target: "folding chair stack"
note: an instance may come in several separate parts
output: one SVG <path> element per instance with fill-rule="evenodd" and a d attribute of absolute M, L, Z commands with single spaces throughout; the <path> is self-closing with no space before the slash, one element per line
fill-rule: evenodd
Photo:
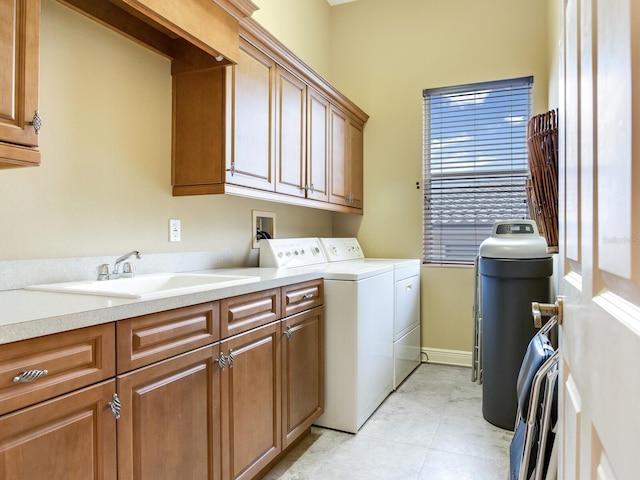
<path fill-rule="evenodd" d="M 518 412 L 516 416 L 515 429 L 510 449 L 510 480 L 538 480 L 554 476 L 554 472 L 550 469 L 550 459 L 557 423 L 557 391 L 559 351 L 554 348 L 548 336 L 553 327 L 557 325 L 557 318 L 553 316 L 530 341 L 518 375 L 517 386 Z"/>

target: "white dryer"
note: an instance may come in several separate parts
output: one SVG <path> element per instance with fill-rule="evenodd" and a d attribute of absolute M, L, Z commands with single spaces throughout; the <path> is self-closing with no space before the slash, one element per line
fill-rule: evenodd
<path fill-rule="evenodd" d="M 260 266 L 265 267 L 314 269 L 322 272 L 324 278 L 325 336 L 325 412 L 315 421 L 317 425 L 355 434 L 393 389 L 393 363 L 394 271 L 393 264 L 386 262 L 327 262 L 318 238 L 299 238 L 294 239 L 269 239 L 260 241 Z"/>
<path fill-rule="evenodd" d="M 420 305 L 420 259 L 402 259 L 370 258 L 366 257 L 356 238 L 320 238 L 322 247 L 329 262 L 360 262 L 370 264 L 391 264 L 394 268 L 394 282 L 393 295 L 394 299 L 393 340 L 393 389 L 395 390 L 410 373 L 420 364 L 421 348 Z"/>

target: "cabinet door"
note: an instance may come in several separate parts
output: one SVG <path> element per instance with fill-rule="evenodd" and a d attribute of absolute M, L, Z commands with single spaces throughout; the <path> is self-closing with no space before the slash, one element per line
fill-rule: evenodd
<path fill-rule="evenodd" d="M 276 98 L 277 102 L 277 117 L 276 152 L 278 169 L 277 173 L 276 192 L 304 197 L 307 189 L 306 172 L 306 84 L 283 68 L 277 67 L 277 90 Z"/>
<path fill-rule="evenodd" d="M 308 133 L 307 152 L 307 183 L 309 187 L 307 191 L 307 197 L 313 199 L 328 202 L 329 136 L 329 118 L 330 106 L 328 100 L 318 92 L 310 87 L 308 87 L 308 94 L 307 129 Z"/>
<path fill-rule="evenodd" d="M 239 63 L 232 67 L 228 67 L 231 78 L 227 79 L 227 97 L 232 100 L 228 103 L 233 107 L 227 110 L 229 126 L 227 130 L 226 153 L 226 182 L 229 183 L 271 191 L 275 189 L 274 128 L 275 109 L 274 94 L 275 62 L 246 42 L 241 42 Z"/>
<path fill-rule="evenodd" d="M 331 122 L 331 177 L 329 202 L 362 209 L 363 205 L 363 127 L 352 119 L 343 111 L 332 105 L 330 114 Z"/>
<path fill-rule="evenodd" d="M 0 32 L 0 142 L 23 146 L 34 147 L 38 145 L 38 138 L 33 127 L 30 123 L 34 114 L 38 107 L 39 32 L 40 0 L 0 0 L 0 21 L 2 25 Z M 39 164 L 39 154 L 29 149 L 2 145 L 0 149 L 0 167 L 15 166 L 22 164 Z"/>
<path fill-rule="evenodd" d="M 282 362 L 283 449 L 287 447 L 309 428 L 315 419 L 319 417 L 324 411 L 324 330 L 323 307 L 317 307 L 282 320 L 283 325 Z"/>
<path fill-rule="evenodd" d="M 204 347 L 134 371 L 118 377 L 117 384 L 121 405 L 121 416 L 118 422 L 118 480 L 148 480 L 203 479 L 216 480 L 220 478 L 220 369 L 216 361 L 219 353 L 219 344 Z"/>
<path fill-rule="evenodd" d="M 348 129 L 349 121 L 347 115 L 342 111 L 332 106 L 330 107 L 330 135 L 331 140 L 330 161 L 330 180 L 329 202 L 337 204 L 348 205 L 348 190 L 346 174 L 347 163 Z"/>
<path fill-rule="evenodd" d="M 276 457 L 281 450 L 281 396 L 280 386 L 281 356 L 280 323 L 277 321 L 230 338 L 221 344 L 221 351 L 228 356 L 227 366 L 222 373 L 222 425 L 223 479 L 250 479 Z"/>
<path fill-rule="evenodd" d="M 90 480 L 116 480 L 116 419 L 107 405 L 115 392 L 115 380 L 110 380 L 0 417 L 0 478 L 10 480 L 44 479 L 51 480 L 83 479 Z"/>

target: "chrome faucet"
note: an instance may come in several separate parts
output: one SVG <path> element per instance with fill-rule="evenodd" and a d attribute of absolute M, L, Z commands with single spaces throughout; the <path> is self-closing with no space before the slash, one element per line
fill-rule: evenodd
<path fill-rule="evenodd" d="M 103 264 L 98 267 L 98 271 L 97 280 L 101 281 L 120 278 L 131 278 L 135 276 L 135 264 L 131 262 L 124 262 L 134 255 L 138 259 L 142 258 L 140 252 L 134 250 L 116 259 L 112 271 L 110 271 L 110 264 Z M 119 270 L 122 264 L 122 271 Z"/>
<path fill-rule="evenodd" d="M 130 261 L 124 264 L 125 265 L 124 272 L 120 272 L 120 266 L 124 261 L 133 256 L 140 260 L 141 256 L 139 251 L 134 250 L 118 258 L 114 263 L 114 268 L 112 273 L 115 274 L 128 273 L 132 272 L 126 272 L 127 268 L 126 269 L 128 263 L 130 270 L 133 265 Z"/>

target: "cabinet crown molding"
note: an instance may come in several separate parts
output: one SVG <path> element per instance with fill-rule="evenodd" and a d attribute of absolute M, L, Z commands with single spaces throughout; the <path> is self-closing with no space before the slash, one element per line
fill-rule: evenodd
<path fill-rule="evenodd" d="M 335 104 L 340 106 L 361 123 L 365 124 L 369 119 L 369 115 L 357 105 L 338 90 L 328 81 L 303 61 L 254 19 L 249 16 L 240 21 L 239 30 L 240 37 L 253 45 L 257 48 L 268 53 L 276 63 L 297 74 L 302 76 L 306 82 L 314 88 L 321 91 Z"/>

